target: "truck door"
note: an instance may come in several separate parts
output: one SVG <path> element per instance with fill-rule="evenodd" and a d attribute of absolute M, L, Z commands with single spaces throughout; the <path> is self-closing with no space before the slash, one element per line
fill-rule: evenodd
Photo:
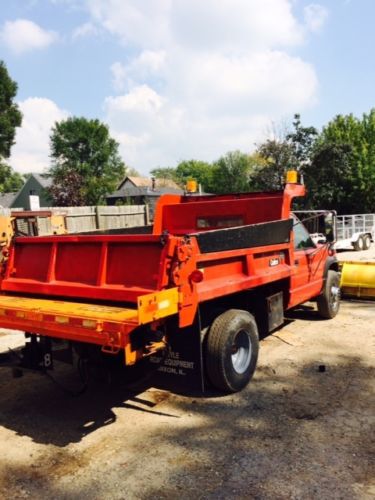
<path fill-rule="evenodd" d="M 323 281 L 322 281 L 327 250 L 325 245 L 323 246 L 316 245 L 312 240 L 308 231 L 296 216 L 294 216 L 294 224 L 293 228 L 294 234 L 294 259 L 292 263 L 293 271 L 291 280 L 290 301 L 290 307 L 296 304 L 306 301 L 319 294 L 321 290 Z"/>

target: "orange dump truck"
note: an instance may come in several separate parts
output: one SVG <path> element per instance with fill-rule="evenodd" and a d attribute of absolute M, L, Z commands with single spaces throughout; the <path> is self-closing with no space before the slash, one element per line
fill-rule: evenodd
<path fill-rule="evenodd" d="M 304 185 L 288 183 L 283 191 L 209 196 L 187 195 L 164 195 L 159 200 L 153 226 L 84 234 L 25 237 L 12 237 L 3 245 L 0 284 L 0 327 L 25 331 L 28 341 L 15 357 L 12 353 L 3 355 L 3 364 L 13 364 L 19 369 L 51 370 L 56 352 L 61 357 L 62 346 L 90 364 L 99 359 L 116 360 L 129 367 L 147 359 L 159 374 L 177 379 L 188 385 L 193 381 L 203 389 L 205 382 L 226 393 L 241 390 L 251 379 L 257 363 L 259 334 L 264 335 L 283 324 L 284 311 L 311 299 L 316 299 L 320 316 L 331 319 L 338 312 L 340 295 L 337 260 L 330 244 L 314 244 L 302 223 L 290 213 L 293 198 L 304 195 Z"/>

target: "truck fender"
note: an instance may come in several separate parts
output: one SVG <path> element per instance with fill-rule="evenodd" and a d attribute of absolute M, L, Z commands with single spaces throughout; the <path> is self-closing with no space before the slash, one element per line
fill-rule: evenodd
<path fill-rule="evenodd" d="M 337 260 L 336 256 L 328 256 L 327 261 L 326 259 L 323 275 L 323 279 L 322 288 L 320 294 L 320 295 L 324 292 L 325 286 L 326 281 L 328 273 L 329 270 L 333 270 L 337 272 L 339 272 L 339 264 Z"/>

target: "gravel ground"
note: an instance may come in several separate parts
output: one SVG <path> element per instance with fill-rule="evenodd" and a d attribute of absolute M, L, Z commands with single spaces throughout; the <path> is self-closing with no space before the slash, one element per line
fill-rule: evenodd
<path fill-rule="evenodd" d="M 353 250 L 354 251 L 338 251 L 337 255 L 339 260 L 344 261 L 366 261 L 375 262 L 375 243 L 372 243 L 370 249 L 363 251 L 358 252 Z"/>
<path fill-rule="evenodd" d="M 320 320 L 311 304 L 291 313 L 281 329 L 261 341 L 259 365 L 253 380 L 245 390 L 235 395 L 225 396 L 213 393 L 204 396 L 179 395 L 149 387 L 131 391 L 121 388 L 99 386 L 74 399 L 62 392 L 45 377 L 29 374 L 20 379 L 12 379 L 7 369 L 0 369 L 0 498 L 113 499 L 225 498 L 286 499 L 371 499 L 375 498 L 375 400 L 374 396 L 375 302 L 344 301 L 339 314 L 333 321 Z M 0 350 L 18 343 L 22 335 L 0 331 Z"/>

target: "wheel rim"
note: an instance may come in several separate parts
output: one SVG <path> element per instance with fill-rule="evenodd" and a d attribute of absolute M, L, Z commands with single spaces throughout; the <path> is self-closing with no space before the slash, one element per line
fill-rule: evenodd
<path fill-rule="evenodd" d="M 250 341 L 249 336 L 247 332 L 242 330 L 237 333 L 232 346 L 232 356 L 231 354 L 232 365 L 234 369 L 238 374 L 242 374 L 246 371 L 250 364 L 252 350 Z"/>
<path fill-rule="evenodd" d="M 359 237 L 358 242 L 358 248 L 361 250 L 363 250 L 364 245 L 364 241 L 362 237 Z"/>
<path fill-rule="evenodd" d="M 340 295 L 340 288 L 336 285 L 332 285 L 331 288 L 330 292 L 331 304 L 332 309 L 335 310 L 337 309 L 339 305 Z"/>

